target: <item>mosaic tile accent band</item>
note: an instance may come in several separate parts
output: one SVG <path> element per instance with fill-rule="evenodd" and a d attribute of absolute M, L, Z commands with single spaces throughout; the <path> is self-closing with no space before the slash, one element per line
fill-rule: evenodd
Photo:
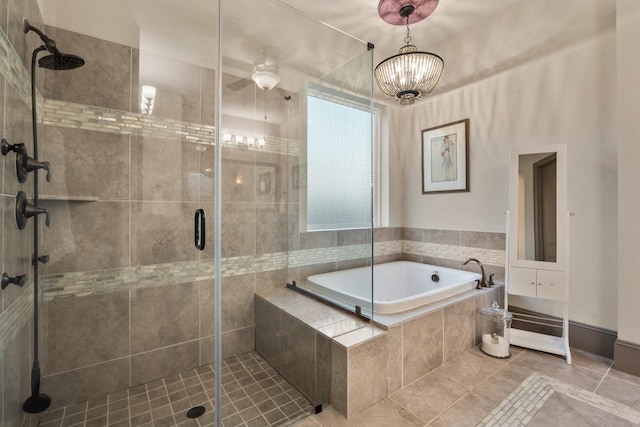
<path fill-rule="evenodd" d="M 23 327 L 32 317 L 33 297 L 33 288 L 29 287 L 20 296 L 8 309 L 0 313 L 0 349 L 5 348 L 5 343 L 10 341 L 16 337 L 21 332 Z"/>
<path fill-rule="evenodd" d="M 402 252 L 416 255 L 431 256 L 458 261 L 462 262 L 471 257 L 479 257 L 484 264 L 504 267 L 505 261 L 505 251 L 501 250 L 479 249 L 480 248 L 441 244 L 410 241 L 402 240 Z"/>
<path fill-rule="evenodd" d="M 123 135 L 136 135 L 146 137 L 152 136 L 168 139 L 177 139 L 204 145 L 215 145 L 215 126 L 180 121 L 155 116 L 109 109 L 55 100 L 45 99 L 42 106 L 44 124 L 52 126 L 72 128 L 94 131 L 117 133 Z M 260 148 L 227 143 L 223 145 L 241 149 L 256 150 L 282 154 L 297 155 L 298 151 L 298 142 L 275 136 L 268 136 L 264 147 Z"/>
<path fill-rule="evenodd" d="M 0 74 L 4 76 L 6 83 L 14 87 L 17 93 L 20 97 L 27 105 L 31 105 L 31 98 L 30 75 L 12 46 L 4 32 L 0 31 Z"/>
<path fill-rule="evenodd" d="M 139 266 L 124 268 L 67 273 L 42 277 L 43 299 L 48 300 L 56 298 L 80 296 L 104 293 L 213 279 L 215 276 L 213 259 L 186 262 Z M 222 260 L 222 277 L 230 277 L 254 273 L 270 271 L 336 261 L 364 258 L 370 254 L 370 244 L 357 245 L 295 251 L 288 253 L 282 252 L 253 256 L 228 257 Z M 393 253 L 398 245 L 393 242 L 385 242 L 377 246 L 381 254 Z"/>
<path fill-rule="evenodd" d="M 554 393 L 561 393 L 598 409 L 626 420 L 634 424 L 640 424 L 640 413 L 622 404 L 579 388 L 574 387 L 550 377 L 537 373 L 533 373 L 515 390 L 488 415 L 483 420 L 479 425 L 484 427 L 526 425 L 530 422 L 538 411 Z"/>
<path fill-rule="evenodd" d="M 525 425 L 529 423 L 538 411 L 551 396 L 554 392 L 553 387 L 549 384 L 541 379 L 538 374 L 532 374 L 513 392 L 494 409 L 482 422 L 479 426 L 487 427 L 494 426 L 504 426 Z"/>
<path fill-rule="evenodd" d="M 43 98 L 40 93 L 36 93 L 39 118 L 46 125 L 131 135 L 149 136 L 183 140 L 204 145 L 213 145 L 215 141 L 215 126 L 186 122 L 137 113 L 116 110 Z M 5 78 L 8 84 L 14 87 L 19 96 L 27 105 L 31 104 L 30 76 L 4 33 L 0 31 L 0 72 Z M 228 143 L 223 145 L 241 149 L 254 150 L 298 156 L 299 142 L 275 136 L 266 136 L 266 146 L 261 148 Z"/>
<path fill-rule="evenodd" d="M 81 296 L 205 280 L 215 278 L 213 260 L 200 260 L 175 263 L 139 266 L 124 268 L 69 273 L 45 276 L 42 278 L 43 296 L 45 300 L 64 297 Z M 274 253 L 252 256 L 227 257 L 222 260 L 222 276 L 227 277 L 326 263 L 366 258 L 370 255 L 371 248 L 369 244 L 342 246 Z M 401 241 L 388 241 L 374 244 L 374 256 L 391 255 L 403 252 L 406 246 L 413 254 L 460 260 L 473 256 L 479 257 L 488 264 L 500 266 L 504 264 L 504 251 L 499 251 L 465 247 Z"/>

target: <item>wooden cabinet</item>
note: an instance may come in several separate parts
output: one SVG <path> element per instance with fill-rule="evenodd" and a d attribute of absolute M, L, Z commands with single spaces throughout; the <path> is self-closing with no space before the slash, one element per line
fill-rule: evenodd
<path fill-rule="evenodd" d="M 540 298 L 562 301 L 566 301 L 567 280 L 565 271 L 558 271 L 517 267 L 511 267 L 509 271 L 509 293 L 517 295 Z"/>

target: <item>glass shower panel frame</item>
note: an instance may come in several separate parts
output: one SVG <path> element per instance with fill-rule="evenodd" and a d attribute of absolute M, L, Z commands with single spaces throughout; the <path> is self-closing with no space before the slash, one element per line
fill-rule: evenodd
<path fill-rule="evenodd" d="M 315 331 L 287 316 L 270 311 L 268 319 L 263 318 L 257 300 L 268 295 L 295 295 L 285 285 L 314 270 L 318 260 L 316 253 L 339 251 L 347 253 L 346 257 L 335 257 L 328 261 L 333 267 L 351 262 L 357 256 L 369 270 L 372 264 L 372 220 L 368 221 L 365 228 L 349 233 L 332 231 L 333 240 L 326 246 L 322 240 L 325 232 L 307 233 L 301 229 L 300 205 L 304 200 L 306 185 L 304 146 L 307 134 L 306 95 L 310 84 L 328 84 L 332 90 L 360 96 L 368 110 L 372 104 L 372 53 L 367 44 L 302 14 L 274 0 L 222 0 L 221 119 L 220 123 L 222 175 L 221 180 L 222 331 L 223 373 L 239 369 L 244 362 L 235 355 L 260 346 L 258 342 L 269 341 L 269 350 L 256 352 L 268 363 L 266 370 L 277 385 L 268 384 L 260 389 L 277 401 L 285 395 L 303 395 L 294 402 L 304 411 L 312 410 L 312 406 L 328 401 L 330 382 L 319 387 L 314 381 L 320 360 L 310 349 L 316 349 Z M 279 82 L 271 90 L 262 90 L 252 79 L 255 71 L 266 71 Z M 300 414 L 285 411 L 295 405 L 281 405 L 268 415 L 281 418 L 277 422 L 285 422 Z M 338 233 L 361 250 L 356 256 L 349 247 L 338 248 Z M 267 322 L 275 332 L 265 337 L 258 336 L 258 331 Z M 234 416 L 223 408 L 222 418 Z M 228 378 L 234 388 L 237 377 Z M 315 391 L 323 387 L 322 397 Z M 296 349 L 305 354 L 296 357 Z M 371 295 L 369 277 L 367 294 Z M 287 384 L 276 378 L 286 378 Z"/>
<path fill-rule="evenodd" d="M 290 206 L 289 247 L 289 283 L 295 282 L 295 287 L 367 319 L 373 318 L 373 267 L 374 263 L 373 240 L 374 107 L 373 96 L 373 45 L 363 43 L 362 51 L 316 80 L 308 83 L 304 94 L 325 104 L 318 115 L 303 107 L 306 121 L 297 151 L 300 153 L 299 182 L 295 195 L 299 203 Z M 323 209 L 330 208 L 333 212 L 323 216 L 327 221 L 320 227 L 309 224 L 311 206 L 314 202 Z M 315 188 L 333 185 L 321 197 L 322 201 L 309 195 L 311 179 L 317 180 Z M 310 148 L 309 143 L 322 144 L 322 138 L 339 138 L 336 144 L 331 145 L 331 153 L 319 147 Z M 326 155 L 333 166 L 310 165 L 318 155 Z M 339 220 L 345 204 L 351 204 L 347 214 L 354 219 L 349 222 Z M 337 175 L 333 180 L 324 180 L 324 176 L 330 173 Z M 335 127 L 335 131 L 324 134 L 323 129 Z M 351 186 L 345 181 L 360 181 Z M 347 187 L 356 192 L 348 195 Z M 354 134 L 353 128 L 360 130 Z M 309 132 L 317 132 L 312 137 Z"/>

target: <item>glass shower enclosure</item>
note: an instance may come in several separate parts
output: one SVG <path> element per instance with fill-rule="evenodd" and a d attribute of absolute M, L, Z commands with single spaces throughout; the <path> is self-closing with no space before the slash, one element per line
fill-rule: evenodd
<path fill-rule="evenodd" d="M 28 65 L 32 50 L 43 42 L 36 34 L 20 32 L 23 16 L 55 42 L 59 51 L 83 57 L 85 66 L 72 70 L 36 69 L 39 145 L 38 160 L 50 163 L 51 179 L 39 172 L 37 205 L 49 213 L 51 226 L 45 226 L 43 214 L 30 219 L 25 230 L 17 230 L 13 221 L 17 191 L 33 196 L 34 174 L 21 184 L 14 177 L 12 152 L 3 158 L 4 269 L 29 275 L 25 287 L 11 286 L 3 291 L 0 319 L 2 425 L 22 426 L 22 403 L 31 393 L 30 368 L 33 357 L 33 326 L 37 327 L 42 391 L 51 397 L 51 408 L 33 416 L 44 425 L 178 425 L 194 417 L 202 425 L 280 425 L 310 414 L 315 404 L 256 351 L 255 294 L 286 290 L 286 283 L 302 283 L 314 273 L 372 265 L 371 192 L 371 131 L 372 79 L 371 46 L 272 0 L 167 1 L 29 0 L 22 7 L 6 8 L 8 24 L 0 35 L 12 66 L 1 65 L 7 88 L 2 96 L 21 113 L 4 116 L 19 119 L 23 125 L 5 123 L 8 137 L 23 140 L 32 151 Z M 307 174 L 319 166 L 307 143 L 320 122 L 325 129 L 357 127 L 359 133 L 315 133 L 333 142 L 325 160 L 360 159 L 357 173 L 348 179 L 360 180 L 356 221 L 313 227 L 308 205 L 323 206 L 309 195 L 308 176 L 318 188 L 332 184 Z M 308 112 L 311 98 L 364 112 L 357 125 Z M 32 273 L 34 221 L 38 221 L 39 255 L 37 280 Z M 34 326 L 33 298 L 40 312 Z M 346 153 L 357 138 L 359 151 Z M 337 209 L 333 219 L 346 216 Z"/>

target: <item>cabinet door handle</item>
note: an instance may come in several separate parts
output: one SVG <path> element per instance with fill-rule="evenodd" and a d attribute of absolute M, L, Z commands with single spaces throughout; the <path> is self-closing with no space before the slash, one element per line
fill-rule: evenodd
<path fill-rule="evenodd" d="M 536 285 L 536 283 L 535 282 L 531 282 L 530 285 Z"/>
<path fill-rule="evenodd" d="M 542 283 L 541 282 L 536 285 L 541 286 L 542 286 Z"/>

